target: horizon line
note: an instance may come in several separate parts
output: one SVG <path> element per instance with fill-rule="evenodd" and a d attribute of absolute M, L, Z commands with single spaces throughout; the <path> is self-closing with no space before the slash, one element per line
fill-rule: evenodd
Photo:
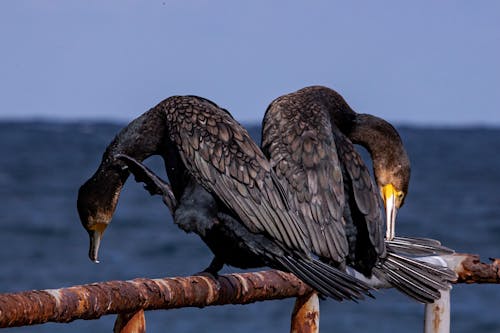
<path fill-rule="evenodd" d="M 31 117 L 16 116 L 12 117 L 0 117 L 0 124 L 13 123 L 25 124 L 30 123 L 63 124 L 98 124 L 121 125 L 125 125 L 134 119 L 127 120 L 110 117 L 87 118 L 85 117 L 51 117 L 43 116 Z M 457 122 L 453 123 L 441 122 L 436 122 L 432 123 L 423 121 L 414 122 L 402 121 L 394 121 L 390 123 L 397 127 L 401 128 L 450 129 L 500 129 L 500 123 L 467 122 Z M 261 127 L 261 121 L 253 121 L 249 120 L 243 121 L 236 120 L 244 126 Z"/>

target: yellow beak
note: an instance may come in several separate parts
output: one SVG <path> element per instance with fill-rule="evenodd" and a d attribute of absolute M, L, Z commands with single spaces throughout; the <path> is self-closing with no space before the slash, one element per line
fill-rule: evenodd
<path fill-rule="evenodd" d="M 397 212 L 396 198 L 396 194 L 397 190 L 395 188 L 392 184 L 387 184 L 382 189 L 382 197 L 384 202 L 386 215 L 386 240 L 392 240 L 395 236 L 395 224 Z"/>

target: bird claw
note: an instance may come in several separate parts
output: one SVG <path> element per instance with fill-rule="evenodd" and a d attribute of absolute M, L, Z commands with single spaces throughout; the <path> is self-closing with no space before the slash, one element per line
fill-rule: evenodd
<path fill-rule="evenodd" d="M 214 273 L 207 270 L 206 270 L 199 272 L 193 275 L 198 276 L 203 276 L 209 278 L 213 280 L 218 281 L 219 276 L 218 273 Z"/>
<path fill-rule="evenodd" d="M 219 281 L 219 275 L 216 273 L 211 272 L 207 270 L 204 270 L 193 275 L 197 276 L 201 276 L 210 279 L 214 284 L 217 291 L 218 291 L 221 289 L 221 285 Z"/>

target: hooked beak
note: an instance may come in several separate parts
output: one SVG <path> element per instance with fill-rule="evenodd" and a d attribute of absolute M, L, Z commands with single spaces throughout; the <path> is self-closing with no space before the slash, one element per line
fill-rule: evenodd
<path fill-rule="evenodd" d="M 382 189 L 382 197 L 384 202 L 386 215 L 386 240 L 392 240 L 395 236 L 395 223 L 398 209 L 396 205 L 396 190 L 392 184 L 387 184 Z"/>
<path fill-rule="evenodd" d="M 99 263 L 98 257 L 98 253 L 101 240 L 103 233 L 103 231 L 99 230 L 90 230 L 89 233 L 90 240 L 89 255 L 90 260 L 94 262 L 95 263 Z"/>

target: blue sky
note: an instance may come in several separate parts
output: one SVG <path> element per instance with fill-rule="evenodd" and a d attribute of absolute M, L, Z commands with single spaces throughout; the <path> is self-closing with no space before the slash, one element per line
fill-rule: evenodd
<path fill-rule="evenodd" d="M 0 118 L 110 119 L 124 121 L 131 120 L 163 99 L 174 94 L 193 94 L 205 97 L 228 109 L 240 122 L 260 121 L 269 102 L 280 95 L 314 84 L 326 85 L 339 91 L 356 111 L 375 114 L 397 123 L 452 125 L 500 125 L 500 1 L 450 1 L 444 0 L 396 1 L 235 1 L 195 0 L 131 1 L 4 0 L 0 2 Z"/>

